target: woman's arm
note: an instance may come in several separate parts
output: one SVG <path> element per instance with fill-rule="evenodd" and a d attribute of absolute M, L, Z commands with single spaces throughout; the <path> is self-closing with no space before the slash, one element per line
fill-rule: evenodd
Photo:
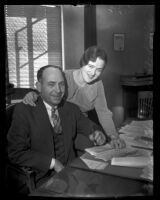
<path fill-rule="evenodd" d="M 94 103 L 95 109 L 97 113 L 99 121 L 107 135 L 109 136 L 111 135 L 118 136 L 114 123 L 112 119 L 112 113 L 108 108 L 105 95 L 104 89 L 102 81 L 99 81 L 97 84 L 97 96 Z"/>
<path fill-rule="evenodd" d="M 106 100 L 105 95 L 104 89 L 102 81 L 99 81 L 97 84 L 97 96 L 95 100 L 95 109 L 97 113 L 99 121 L 103 128 L 107 136 L 108 135 L 111 139 L 111 143 L 114 147 L 119 148 L 120 146 L 120 148 L 125 146 L 125 142 L 119 138 L 119 135 L 115 127 L 112 117 L 112 113 L 108 108 Z"/>
<path fill-rule="evenodd" d="M 33 91 L 32 91 L 28 93 L 24 96 L 22 103 L 23 101 L 24 104 L 28 104 L 32 106 L 36 106 L 36 104 L 35 103 L 39 95 L 37 90 L 37 93 Z"/>

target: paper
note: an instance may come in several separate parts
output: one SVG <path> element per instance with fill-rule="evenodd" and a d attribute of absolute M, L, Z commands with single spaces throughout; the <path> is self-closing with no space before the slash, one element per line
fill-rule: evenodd
<path fill-rule="evenodd" d="M 149 149 L 153 150 L 153 141 L 151 140 L 146 140 L 142 138 L 144 137 L 138 137 L 140 136 L 135 137 L 131 137 L 125 134 L 120 134 L 120 138 L 124 140 L 128 146 L 132 146 L 137 147 Z"/>
<path fill-rule="evenodd" d="M 149 156 L 150 152 L 150 151 L 148 152 L 147 150 L 139 149 L 128 146 L 126 148 L 120 149 L 108 149 L 108 147 L 106 148 L 105 149 L 104 145 L 102 149 L 100 146 L 95 147 L 97 148 L 94 147 L 86 149 L 85 150 L 96 158 L 105 161 L 111 160 L 114 157 L 135 156 Z"/>
<path fill-rule="evenodd" d="M 132 146 L 143 147 L 149 149 L 153 149 L 153 141 L 146 140 L 141 137 L 129 137 L 129 136 L 125 134 L 121 134 L 120 137 L 122 139 L 126 142 L 127 145 Z"/>
<path fill-rule="evenodd" d="M 82 158 L 84 157 L 80 157 L 83 162 L 91 169 L 101 170 L 105 168 L 108 164 L 108 163 L 98 161 Z"/>
<path fill-rule="evenodd" d="M 130 167 L 143 167 L 147 166 L 150 162 L 150 158 L 149 157 L 145 157 L 139 156 L 137 157 L 124 157 L 112 158 L 111 163 L 111 165 L 123 166 Z"/>
<path fill-rule="evenodd" d="M 149 129 L 150 130 L 144 130 L 144 135 L 149 138 L 153 139 L 153 130 Z"/>
<path fill-rule="evenodd" d="M 123 133 L 127 135 L 128 136 L 132 137 L 141 136 L 146 136 L 147 138 L 148 134 L 150 138 L 152 136 L 153 139 L 153 120 L 146 120 L 144 121 L 133 121 L 129 124 L 126 125 L 119 130 L 120 133 Z"/>
<path fill-rule="evenodd" d="M 145 167 L 142 171 L 141 177 L 147 179 L 151 180 L 152 182 L 153 180 L 153 164 L 151 163 L 146 166 Z"/>
<path fill-rule="evenodd" d="M 96 155 L 100 153 L 102 153 L 111 149 L 112 149 L 111 145 L 110 144 L 106 144 L 106 145 L 99 146 L 95 146 L 90 148 L 87 148 L 84 150 L 92 155 Z"/>
<path fill-rule="evenodd" d="M 143 121 L 132 121 L 130 124 L 130 125 L 139 127 L 143 127 L 145 129 L 153 129 L 153 120 L 145 120 Z"/>

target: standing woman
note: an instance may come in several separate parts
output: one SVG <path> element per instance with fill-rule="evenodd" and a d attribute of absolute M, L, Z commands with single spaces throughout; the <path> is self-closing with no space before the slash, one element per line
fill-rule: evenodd
<path fill-rule="evenodd" d="M 100 123 L 106 135 L 110 137 L 111 140 L 110 143 L 113 147 L 117 148 L 121 148 L 125 147 L 125 143 L 119 136 L 116 130 L 114 123 L 112 119 L 112 112 L 108 108 L 105 96 L 104 87 L 102 81 L 100 77 L 107 63 L 107 56 L 104 50 L 96 46 L 90 46 L 84 53 L 81 58 L 80 63 L 80 69 L 72 69 L 64 71 L 67 82 L 68 92 L 67 97 L 67 101 L 77 104 L 82 112 L 86 113 L 91 110 L 95 109 Z M 37 99 L 38 95 L 34 92 L 30 92 L 24 97 L 23 102 L 26 104 L 35 105 L 34 103 Z"/>

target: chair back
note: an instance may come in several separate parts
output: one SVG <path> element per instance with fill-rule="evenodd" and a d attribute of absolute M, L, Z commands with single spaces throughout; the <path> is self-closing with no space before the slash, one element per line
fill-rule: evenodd
<path fill-rule="evenodd" d="M 138 118 L 144 119 L 148 119 L 147 118 L 149 119 L 152 118 L 153 112 L 153 92 L 151 91 L 141 91 L 139 92 L 138 93 Z"/>
<path fill-rule="evenodd" d="M 6 129 L 6 134 L 7 134 L 11 125 L 12 121 L 12 117 L 15 106 L 15 104 L 10 104 L 12 105 L 8 105 L 6 108 L 6 127 L 5 125 Z"/>
<path fill-rule="evenodd" d="M 35 172 L 29 167 L 21 167 L 11 163 L 10 162 L 8 159 L 7 150 L 7 134 L 11 126 L 14 109 L 16 105 L 17 104 L 11 104 L 6 107 L 6 126 L 5 148 L 6 146 L 5 155 L 6 162 L 5 171 L 5 188 L 7 192 L 11 192 L 13 194 L 28 194 L 32 192 L 35 188 Z"/>

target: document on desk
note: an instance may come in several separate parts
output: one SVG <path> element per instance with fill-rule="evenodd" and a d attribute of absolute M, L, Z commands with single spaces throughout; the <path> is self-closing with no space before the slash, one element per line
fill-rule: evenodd
<path fill-rule="evenodd" d="M 127 135 L 128 136 L 132 137 L 141 136 L 145 136 L 151 138 L 153 138 L 153 120 L 146 120 L 144 121 L 133 121 L 129 124 L 126 125 L 119 130 L 120 133 L 123 133 Z"/>
<path fill-rule="evenodd" d="M 109 164 L 106 162 L 98 161 L 85 158 L 82 156 L 80 158 L 88 167 L 90 169 L 102 170 L 106 168 L 105 167 Z"/>
<path fill-rule="evenodd" d="M 85 151 L 89 153 L 95 157 L 96 158 L 107 162 L 108 161 L 112 159 L 114 157 L 118 157 L 135 156 L 149 156 L 151 152 L 152 151 L 149 151 L 142 149 L 135 148 L 130 146 L 126 146 L 126 148 L 120 149 L 114 149 L 110 147 L 110 149 L 107 145 L 107 148 L 104 144 L 104 146 L 99 146 L 88 148 L 85 149 Z"/>
<path fill-rule="evenodd" d="M 152 181 L 153 181 L 153 157 L 151 157 L 151 161 L 147 166 L 146 165 L 142 171 L 142 174 L 140 176 L 143 178 L 148 179 Z"/>
<path fill-rule="evenodd" d="M 148 139 L 142 136 L 138 137 L 140 136 L 135 137 L 131 137 L 125 134 L 120 134 L 120 138 L 124 140 L 128 146 L 134 147 L 138 147 L 143 148 L 150 150 L 153 150 L 153 141 L 152 139 Z"/>
<path fill-rule="evenodd" d="M 130 167 L 139 167 L 143 168 L 148 165 L 149 165 L 150 161 L 150 157 L 144 156 L 132 157 L 128 157 L 128 156 L 126 157 L 113 157 L 111 160 L 111 165 L 121 166 Z"/>

